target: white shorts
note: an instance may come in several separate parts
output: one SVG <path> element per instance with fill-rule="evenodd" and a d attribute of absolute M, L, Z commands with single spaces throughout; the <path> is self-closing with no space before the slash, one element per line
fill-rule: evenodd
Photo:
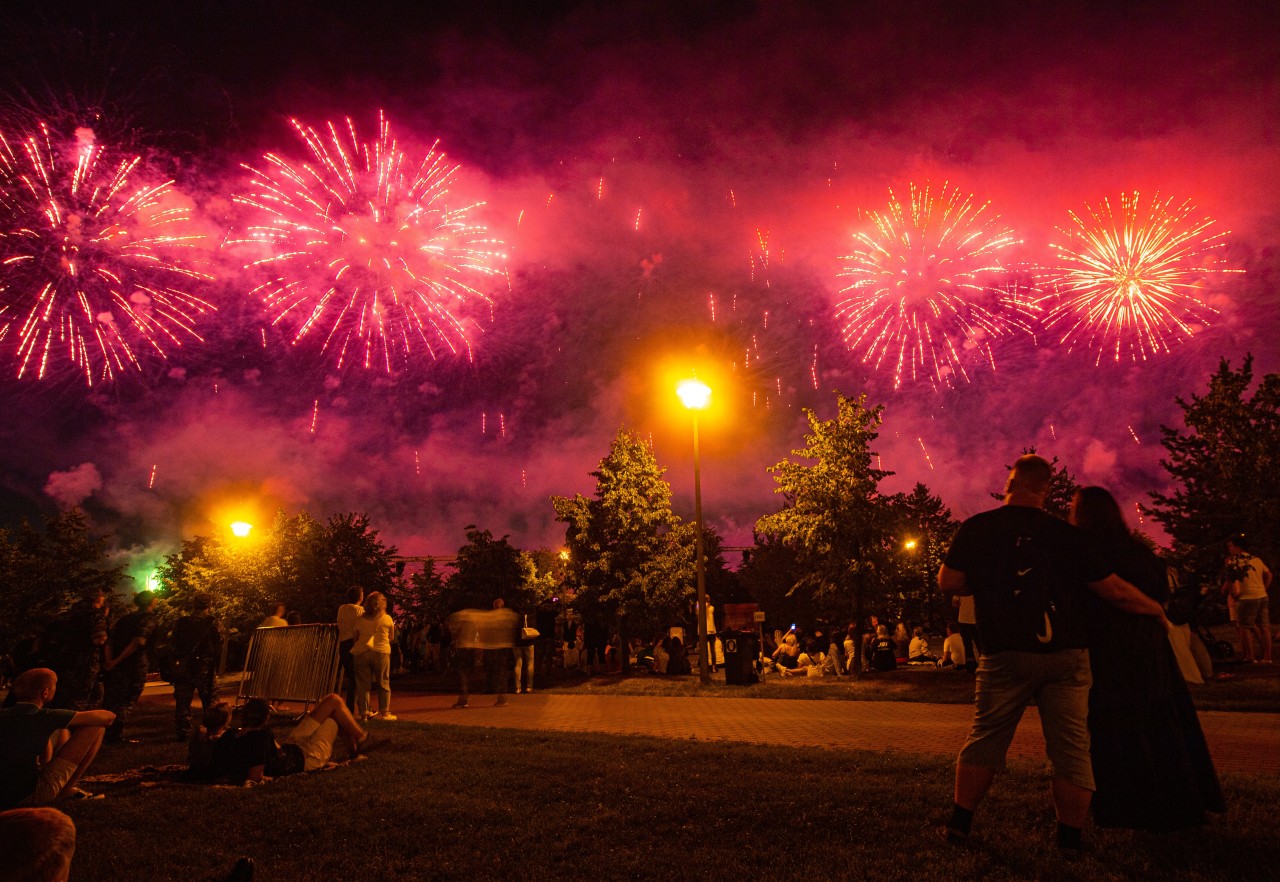
<path fill-rule="evenodd" d="M 304 771 L 311 772 L 323 767 L 330 761 L 338 732 L 338 725 L 332 718 L 326 719 L 323 723 L 319 723 L 308 714 L 290 733 L 286 741 L 299 747 L 304 757 Z"/>

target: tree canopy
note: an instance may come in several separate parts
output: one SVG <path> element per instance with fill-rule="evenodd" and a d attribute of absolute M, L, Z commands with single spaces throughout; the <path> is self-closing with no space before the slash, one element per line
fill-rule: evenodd
<path fill-rule="evenodd" d="M 1243 544 L 1274 567 L 1280 559 L 1280 438 L 1280 374 L 1266 374 L 1254 386 L 1253 361 L 1250 355 L 1237 370 L 1224 358 L 1209 379 L 1207 393 L 1176 401 L 1182 410 L 1185 429 L 1162 427 L 1162 443 L 1168 455 L 1161 463 L 1176 485 L 1171 493 L 1153 492 L 1150 512 L 1174 541 L 1174 553 L 1202 579 L 1216 579 L 1225 555 L 1225 539 L 1243 533 Z"/>

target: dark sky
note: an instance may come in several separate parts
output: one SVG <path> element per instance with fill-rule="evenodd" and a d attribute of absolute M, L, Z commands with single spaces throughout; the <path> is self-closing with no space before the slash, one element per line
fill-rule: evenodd
<path fill-rule="evenodd" d="M 78 501 L 145 557 L 211 525 L 221 503 L 326 513 L 365 509 L 404 553 L 451 552 L 471 522 L 530 546 L 559 542 L 547 495 L 590 491 L 589 473 L 623 424 L 652 437 L 684 515 L 691 514 L 689 429 L 671 410 L 654 365 L 680 359 L 738 366 L 720 419 L 705 431 L 704 496 L 708 517 L 733 544 L 749 541 L 752 521 L 778 504 L 764 469 L 802 441 L 804 406 L 829 416 L 837 389 L 887 406 L 878 449 L 895 490 L 923 480 L 963 516 L 985 507 L 1004 467 L 1027 445 L 1058 456 L 1081 480 L 1112 486 L 1128 509 L 1162 484 L 1158 427 L 1178 421 L 1174 396 L 1197 392 L 1219 359 L 1255 354 L 1259 370 L 1280 370 L 1276 300 L 1280 15 L 1272 3 L 1063 4 L 920 2 L 845 3 L 404 3 L 210 2 L 53 4 L 5 13 L 4 118 L 11 129 L 37 117 L 133 148 L 174 179 L 214 241 L 236 220 L 229 201 L 264 152 L 300 155 L 288 117 L 316 125 L 348 116 L 370 131 L 381 108 L 406 146 L 440 145 L 464 169 L 459 188 L 485 203 L 481 217 L 505 243 L 508 275 L 475 337 L 475 361 L 446 360 L 388 376 L 335 370 L 313 351 L 255 345 L 263 317 L 235 255 L 214 249 L 216 317 L 201 329 L 206 340 L 124 382 L 90 392 L 71 382 L 5 381 L 4 490 L 11 515 Z M 1006 263 L 1029 273 L 1074 209 L 1133 190 L 1191 201 L 1228 234 L 1222 252 L 1238 274 L 1214 277 L 1201 293 L 1218 314 L 1196 336 L 1145 362 L 1095 365 L 1095 354 L 1058 345 L 1051 335 L 999 344 L 995 372 L 979 363 L 954 389 L 893 380 L 844 349 L 833 310 L 851 235 L 909 183 L 945 182 L 972 194 L 1017 234 Z"/>

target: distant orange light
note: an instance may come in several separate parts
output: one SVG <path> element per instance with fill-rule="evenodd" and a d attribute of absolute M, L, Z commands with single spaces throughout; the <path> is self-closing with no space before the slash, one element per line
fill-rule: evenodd
<path fill-rule="evenodd" d="M 253 525 L 247 522 L 241 521 L 236 521 L 229 525 L 230 529 L 234 536 L 241 538 L 248 537 L 253 529 Z"/>

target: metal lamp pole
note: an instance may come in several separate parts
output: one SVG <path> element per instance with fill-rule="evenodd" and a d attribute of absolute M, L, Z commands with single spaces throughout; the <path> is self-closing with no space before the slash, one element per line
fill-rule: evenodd
<path fill-rule="evenodd" d="M 693 413 L 693 435 L 696 547 L 697 609 L 699 669 L 699 682 L 704 685 L 710 683 L 708 656 L 709 649 L 706 616 L 705 568 L 700 479 L 700 456 L 698 422 L 698 412 L 707 406 L 711 392 L 710 388 L 697 379 L 683 380 L 676 389 L 683 404 Z"/>

